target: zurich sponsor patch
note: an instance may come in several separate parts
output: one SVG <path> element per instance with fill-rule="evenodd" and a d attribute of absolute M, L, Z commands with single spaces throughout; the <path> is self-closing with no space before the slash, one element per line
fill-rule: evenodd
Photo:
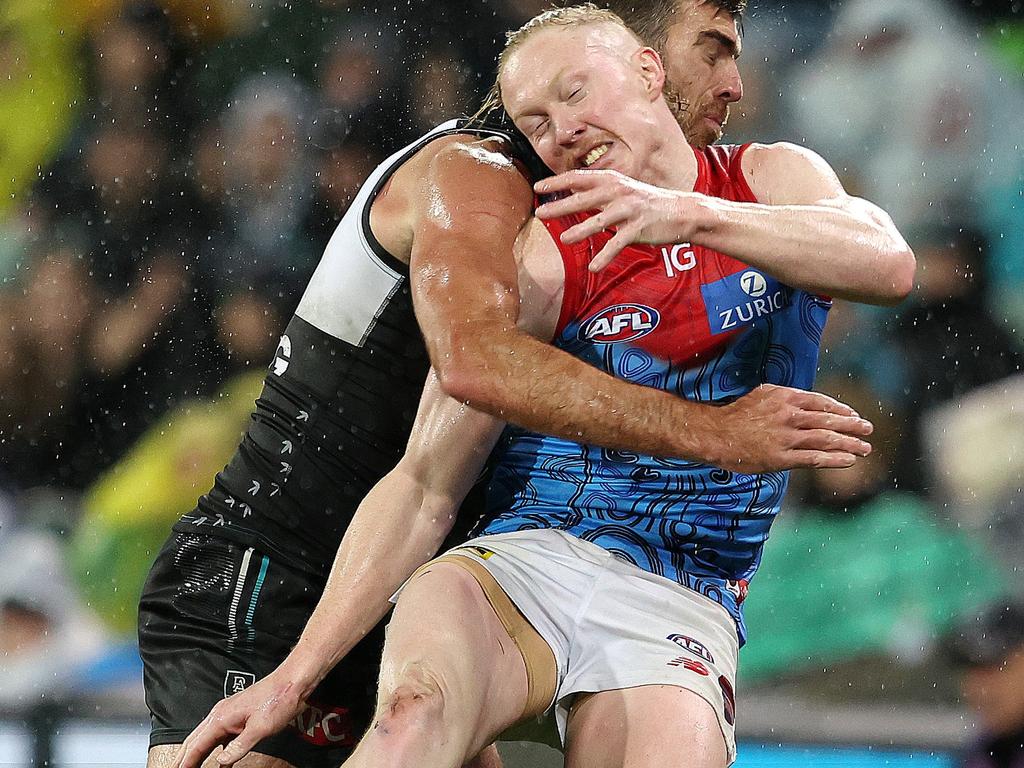
<path fill-rule="evenodd" d="M 632 341 L 651 333 L 660 323 L 660 313 L 654 309 L 640 304 L 618 304 L 604 309 L 586 319 L 581 325 L 577 335 L 580 340 L 606 344 Z"/>
<path fill-rule="evenodd" d="M 792 290 L 775 279 L 756 270 L 747 269 L 701 287 L 711 332 L 716 335 L 752 325 L 761 318 L 788 307 L 791 301 Z"/>

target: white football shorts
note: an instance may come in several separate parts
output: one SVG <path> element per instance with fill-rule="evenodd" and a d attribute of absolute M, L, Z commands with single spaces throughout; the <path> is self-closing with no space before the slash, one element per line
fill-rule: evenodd
<path fill-rule="evenodd" d="M 715 711 L 726 742 L 730 764 L 735 758 L 735 696 L 738 644 L 735 622 L 723 606 L 677 583 L 640 569 L 598 546 L 558 530 L 539 529 L 479 537 L 449 551 L 442 559 L 453 563 L 466 558 L 471 574 L 483 566 L 526 620 L 546 642 L 554 656 L 556 670 L 553 703 L 559 734 L 564 743 L 569 712 L 576 695 L 646 685 L 673 685 L 689 690 L 705 699 Z M 544 666 L 527 658 L 527 669 Z"/>

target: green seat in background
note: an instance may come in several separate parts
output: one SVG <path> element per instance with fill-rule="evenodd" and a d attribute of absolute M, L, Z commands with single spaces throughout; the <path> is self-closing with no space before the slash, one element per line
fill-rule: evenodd
<path fill-rule="evenodd" d="M 774 524 L 760 567 L 744 606 L 749 638 L 739 657 L 743 682 L 756 682 L 777 673 L 837 663 L 861 654 L 887 652 L 911 658 L 923 656 L 959 616 L 976 609 L 1005 593 L 1005 578 L 979 544 L 964 533 L 939 521 L 925 501 L 904 492 L 883 493 L 849 514 L 812 509 L 784 512 Z"/>

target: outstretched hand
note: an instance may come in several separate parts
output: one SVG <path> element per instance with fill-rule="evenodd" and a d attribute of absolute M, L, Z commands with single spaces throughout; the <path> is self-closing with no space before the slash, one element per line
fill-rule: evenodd
<path fill-rule="evenodd" d="M 216 759 L 220 765 L 231 765 L 244 758 L 257 743 L 281 730 L 306 708 L 305 702 L 298 693 L 300 687 L 277 670 L 249 687 L 219 702 L 183 742 L 171 768 L 199 768 L 207 757 L 220 745 L 226 746 Z"/>
<path fill-rule="evenodd" d="M 872 433 L 874 425 L 859 416 L 854 409 L 826 395 L 820 393 L 764 384 L 730 404 L 722 407 L 717 422 L 720 444 L 714 464 L 733 471 L 749 474 L 798 468 L 846 468 L 871 452 L 871 446 L 864 439 Z"/>
<path fill-rule="evenodd" d="M 609 264 L 627 245 L 641 243 L 649 244 L 689 242 L 695 230 L 692 214 L 695 210 L 696 202 L 702 195 L 659 188 L 610 170 L 576 170 L 562 173 L 536 183 L 534 189 L 538 194 L 567 193 L 564 197 L 537 207 L 536 216 L 544 221 L 590 211 L 599 211 L 586 220 L 567 229 L 561 236 L 562 243 L 576 243 L 614 226 L 616 232 L 590 262 L 589 270 L 596 273 Z"/>

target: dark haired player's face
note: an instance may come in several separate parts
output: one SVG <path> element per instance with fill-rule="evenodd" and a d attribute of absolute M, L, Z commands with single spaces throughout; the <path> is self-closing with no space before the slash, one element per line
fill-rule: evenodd
<path fill-rule="evenodd" d="M 730 104 L 742 98 L 742 83 L 737 64 L 741 43 L 736 25 L 731 16 L 712 3 L 695 0 L 681 0 L 677 12 L 669 29 L 662 55 L 667 77 L 666 98 L 673 109 L 689 142 L 699 148 L 719 140 L 728 117 Z"/>

